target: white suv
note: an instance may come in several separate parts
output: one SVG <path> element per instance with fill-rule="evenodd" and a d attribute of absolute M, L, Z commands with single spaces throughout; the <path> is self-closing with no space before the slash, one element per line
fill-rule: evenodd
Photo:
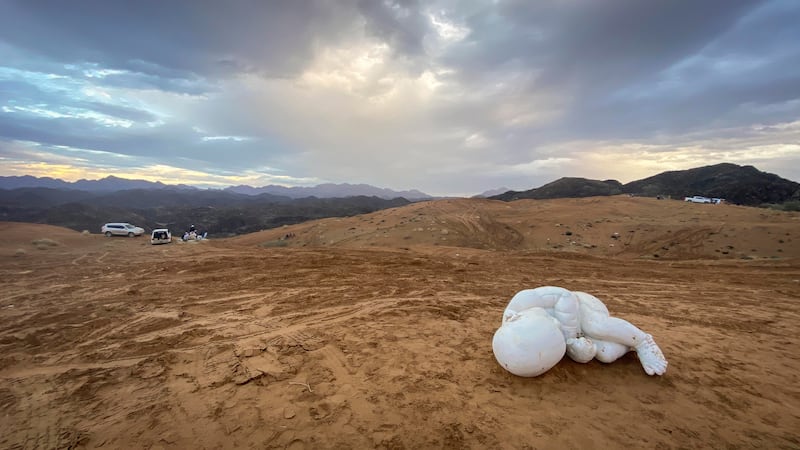
<path fill-rule="evenodd" d="M 140 236 L 144 233 L 144 229 L 140 227 L 137 227 L 128 223 L 108 223 L 103 225 L 101 229 L 101 233 L 105 234 L 106 237 L 110 237 L 113 235 L 118 235 L 132 237 L 136 236 Z"/>

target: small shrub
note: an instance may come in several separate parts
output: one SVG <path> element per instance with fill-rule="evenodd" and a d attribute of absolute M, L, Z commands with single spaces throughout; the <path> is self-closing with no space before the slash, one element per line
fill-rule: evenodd
<path fill-rule="evenodd" d="M 288 242 L 280 240 L 277 240 L 273 241 L 266 241 L 260 244 L 260 247 L 265 248 L 269 248 L 286 247 L 288 246 Z"/>
<path fill-rule="evenodd" d="M 800 211 L 800 200 L 790 200 L 785 202 L 776 204 L 770 203 L 761 204 L 760 207 L 765 208 L 782 211 L 788 211 L 795 212 Z"/>
<path fill-rule="evenodd" d="M 20 257 L 26 255 L 27 253 L 24 249 L 20 248 L 17 248 L 14 254 L 15 257 Z"/>
<path fill-rule="evenodd" d="M 59 244 L 58 242 L 47 238 L 37 239 L 32 241 L 32 245 L 41 250 L 49 248 L 58 246 Z"/>

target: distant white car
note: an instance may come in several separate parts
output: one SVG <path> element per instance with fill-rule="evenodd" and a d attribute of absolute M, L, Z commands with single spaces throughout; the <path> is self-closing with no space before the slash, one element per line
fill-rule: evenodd
<path fill-rule="evenodd" d="M 712 199 L 707 197 L 699 196 L 693 196 L 691 197 L 685 197 L 685 201 L 687 202 L 700 203 L 712 203 Z"/>
<path fill-rule="evenodd" d="M 151 244 L 155 245 L 160 244 L 167 244 L 172 242 L 172 237 L 170 231 L 165 228 L 160 229 L 154 229 L 151 234 Z"/>
<path fill-rule="evenodd" d="M 140 227 L 135 226 L 128 223 L 107 223 L 102 226 L 101 231 L 106 237 L 110 237 L 114 235 L 132 237 L 136 236 L 140 236 L 144 233 L 144 229 Z"/>

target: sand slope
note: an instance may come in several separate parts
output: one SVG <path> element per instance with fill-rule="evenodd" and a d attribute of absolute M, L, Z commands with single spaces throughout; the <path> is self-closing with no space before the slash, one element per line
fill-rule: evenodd
<path fill-rule="evenodd" d="M 800 215 L 793 213 L 723 204 L 719 205 L 695 204 L 681 201 L 621 196 L 555 200 L 524 200 L 511 202 L 471 199 L 461 199 L 424 202 L 349 218 L 332 218 L 245 235 L 230 241 L 243 245 L 284 246 L 298 247 L 317 246 L 356 248 L 386 247 L 401 248 L 423 245 L 452 246 L 505 251 L 523 250 L 573 252 L 597 256 L 674 259 L 703 258 L 719 259 L 800 257 Z M 294 237 L 284 239 L 290 232 Z"/>
<path fill-rule="evenodd" d="M 505 203 L 482 200 L 453 200 L 424 203 L 352 218 L 331 219 L 225 240 L 151 247 L 145 238 L 108 238 L 37 225 L 0 223 L 0 429 L 0 448 L 752 448 L 797 448 L 800 444 L 800 337 L 800 258 L 797 245 L 798 215 L 731 206 L 718 207 L 622 197 Z M 564 361 L 539 378 L 525 379 L 508 374 L 494 361 L 490 343 L 506 302 L 518 289 L 550 284 L 590 292 L 605 300 L 610 310 L 654 335 L 671 364 L 665 377 L 647 377 L 632 354 L 610 365 Z M 655 259 L 652 246 L 666 242 L 670 250 Z M 43 237 L 59 242 L 40 249 L 31 242 Z"/>

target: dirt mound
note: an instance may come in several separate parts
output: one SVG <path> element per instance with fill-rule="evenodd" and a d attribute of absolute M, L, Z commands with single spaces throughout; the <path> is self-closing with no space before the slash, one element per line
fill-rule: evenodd
<path fill-rule="evenodd" d="M 12 222 L 0 222 L 0 246 L 11 245 L 22 242 L 29 242 L 35 239 L 47 238 L 67 242 L 72 242 L 79 241 L 86 235 L 66 228 L 42 224 L 36 224 Z"/>
<path fill-rule="evenodd" d="M 516 248 L 523 240 L 516 230 L 493 219 L 493 211 L 503 203 L 495 201 L 459 199 L 417 203 L 402 207 L 389 209 L 355 217 L 327 219 L 255 233 L 229 240 L 235 245 L 289 246 L 294 247 L 326 246 L 352 248 L 427 246 L 434 245 L 503 250 Z"/>
<path fill-rule="evenodd" d="M 65 228 L 50 225 L 8 222 L 0 222 L 0 255 L 10 255 L 21 256 L 33 251 L 52 251 L 62 249 L 66 247 L 82 247 L 97 237 Z"/>
<path fill-rule="evenodd" d="M 420 203 L 364 216 L 320 221 L 235 238 L 154 247 L 142 238 L 110 238 L 27 224 L 0 224 L 8 241 L 0 245 L 0 414 L 3 426 L 0 448 L 198 448 L 575 448 L 612 447 L 695 448 L 720 447 L 798 448 L 798 337 L 800 269 L 795 240 L 797 215 L 760 210 L 619 197 L 610 199 L 511 202 L 455 200 Z M 632 353 L 611 364 L 576 364 L 567 358 L 539 378 L 513 377 L 495 362 L 490 343 L 506 303 L 517 290 L 551 284 L 592 293 L 604 301 L 613 314 L 632 322 L 653 335 L 671 364 L 664 377 L 648 377 Z M 784 240 L 783 257 L 713 257 L 724 243 L 762 255 L 775 238 Z M 8 254 L 19 243 L 45 238 L 63 243 L 46 251 L 31 250 L 22 258 Z M 566 239 L 596 244 L 595 248 L 569 244 Z M 662 259 L 646 256 L 654 251 L 667 252 Z M 669 251 L 652 247 L 670 241 Z"/>
<path fill-rule="evenodd" d="M 731 205 L 710 205 L 624 196 L 576 199 L 542 200 L 522 200 L 509 203 L 482 199 L 464 199 L 423 202 L 355 217 L 327 219 L 255 233 L 229 240 L 232 245 L 275 247 L 408 248 L 419 246 L 442 246 L 504 251 L 569 252 L 598 256 L 673 259 L 747 259 L 800 257 L 800 214 Z"/>

